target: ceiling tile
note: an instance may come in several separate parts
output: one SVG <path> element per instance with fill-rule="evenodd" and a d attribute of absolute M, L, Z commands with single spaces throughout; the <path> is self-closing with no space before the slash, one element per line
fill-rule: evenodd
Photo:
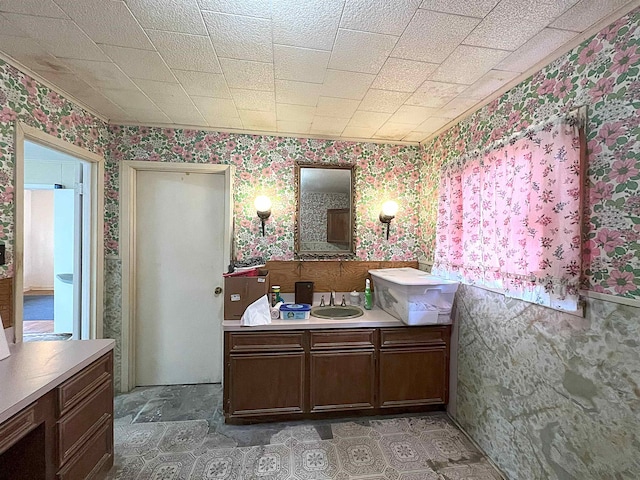
<path fill-rule="evenodd" d="M 154 106 L 151 108 L 138 109 L 136 108 L 128 108 L 127 113 L 133 115 L 139 123 L 142 123 L 147 125 L 152 124 L 169 124 L 171 119 L 159 109 Z"/>
<path fill-rule="evenodd" d="M 265 18 L 271 18 L 271 2 L 268 0 L 198 0 L 199 3 L 202 10 L 208 10 L 218 12 Z"/>
<path fill-rule="evenodd" d="M 231 98 L 231 96 L 224 77 L 222 74 L 216 74 L 200 72 L 173 70 L 173 73 L 189 95 L 214 97 L 217 98 Z"/>
<path fill-rule="evenodd" d="M 479 101 L 491 95 L 517 76 L 518 76 L 518 72 L 513 72 L 498 70 L 491 70 L 476 82 L 470 86 L 459 95 L 460 97 L 471 98 Z"/>
<path fill-rule="evenodd" d="M 424 0 L 420 8 L 428 10 L 481 18 L 485 17 L 495 6 L 500 0 Z"/>
<path fill-rule="evenodd" d="M 101 89 L 100 92 L 106 96 L 110 100 L 126 110 L 133 109 L 151 109 L 155 107 L 152 101 L 140 91 L 113 89 Z"/>
<path fill-rule="evenodd" d="M 265 63 L 243 60 L 220 58 L 221 66 L 229 87 L 233 88 L 237 88 L 272 91 L 274 88 L 274 80 L 273 65 L 269 63 Z"/>
<path fill-rule="evenodd" d="M 329 67 L 334 69 L 373 74 L 377 74 L 385 63 L 385 61 L 393 49 L 398 37 L 387 35 L 343 29 L 341 28 L 338 32 L 329 63 Z"/>
<path fill-rule="evenodd" d="M 64 11 L 52 0 L 2 0 L 0 3 L 0 11 L 47 17 L 68 18 Z"/>
<path fill-rule="evenodd" d="M 433 63 L 441 63 L 469 34 L 480 21 L 479 19 L 429 11 L 419 9 L 398 41 L 391 56 L 402 58 Z"/>
<path fill-rule="evenodd" d="M 276 116 L 275 112 L 270 112 L 246 110 L 238 110 L 240 117 L 245 128 L 255 130 L 275 131 L 277 127 L 276 124 Z"/>
<path fill-rule="evenodd" d="M 306 123 L 310 125 L 315 114 L 316 108 L 312 106 L 282 104 L 278 103 L 276 109 L 278 124 L 280 121 L 289 122 L 295 122 Z"/>
<path fill-rule="evenodd" d="M 155 103 L 159 102 L 167 104 L 179 104 L 190 105 L 191 101 L 180 84 L 174 83 L 158 82 L 153 80 L 137 79 L 134 81 L 146 95 Z"/>
<path fill-rule="evenodd" d="M 510 54 L 506 51 L 464 45 L 460 45 L 454 51 L 434 72 L 431 76 L 429 80 L 450 83 L 472 84 Z"/>
<path fill-rule="evenodd" d="M 209 37 L 172 32 L 168 32 L 153 30 L 147 30 L 147 32 L 157 50 L 170 68 L 175 69 L 214 73 L 221 73 L 219 62 Z"/>
<path fill-rule="evenodd" d="M 455 98 L 445 105 L 438 110 L 436 112 L 433 116 L 444 118 L 449 118 L 453 119 L 461 115 L 478 104 L 478 102 L 476 99 L 463 97 L 460 96 Z"/>
<path fill-rule="evenodd" d="M 7 36 L 24 37 L 28 37 L 28 34 L 16 26 L 7 19 L 4 16 L 0 15 L 0 31 L 2 35 Z"/>
<path fill-rule="evenodd" d="M 66 12 L 76 23 L 94 42 L 134 48 L 153 50 L 153 47 L 141 27 L 125 4 L 118 1 L 90 0 L 56 0 L 58 5 L 63 8 Z"/>
<path fill-rule="evenodd" d="M 166 103 L 156 102 L 156 104 L 170 119 L 172 123 L 183 125 L 206 126 L 207 122 L 194 105 L 190 102 L 179 104 L 172 103 L 164 104 Z"/>
<path fill-rule="evenodd" d="M 629 0 L 581 0 L 556 20 L 550 26 L 552 27 L 580 32 L 584 31 L 603 18 L 629 3 Z"/>
<path fill-rule="evenodd" d="M 221 57 L 267 62 L 273 62 L 271 26 L 270 20 L 252 17 L 209 12 L 202 12 L 206 24 L 217 54 Z"/>
<path fill-rule="evenodd" d="M 356 111 L 349 121 L 348 126 L 350 128 L 360 128 L 373 129 L 372 134 L 378 129 L 390 118 L 391 114 L 389 113 L 362 111 Z"/>
<path fill-rule="evenodd" d="M 425 137 L 425 133 L 423 132 L 411 131 L 413 132 L 410 132 L 402 138 L 403 141 L 412 142 L 418 142 L 422 141 Z"/>
<path fill-rule="evenodd" d="M 319 99 L 316 111 L 317 115 L 322 116 L 341 118 L 350 118 L 357 109 L 360 102 L 359 100 L 353 100 L 340 98 L 326 97 L 321 96 Z"/>
<path fill-rule="evenodd" d="M 502 0 L 481 22 L 464 41 L 465 44 L 507 50 L 515 50 L 545 27 L 554 19 L 578 0 L 560 0 L 552 2 L 532 2 L 528 0 Z"/>
<path fill-rule="evenodd" d="M 496 69 L 517 72 L 524 72 L 537 63 L 546 58 L 549 54 L 557 49 L 576 36 L 575 32 L 550 28 L 545 28 L 508 56 L 495 67 Z"/>
<path fill-rule="evenodd" d="M 375 78 L 374 75 L 352 72 L 333 70 L 327 70 L 327 72 L 323 86 L 322 94 L 326 96 L 330 96 L 342 98 L 347 98 L 360 100 L 364 97 Z"/>
<path fill-rule="evenodd" d="M 209 116 L 204 115 L 209 127 L 216 128 L 224 128 L 239 129 L 243 129 L 243 125 L 241 119 L 238 117 L 231 117 Z"/>
<path fill-rule="evenodd" d="M 69 72 L 69 70 L 63 62 L 47 52 L 35 41 L 29 38 L 0 34 L 0 48 L 3 52 L 30 69 L 40 72 Z"/>
<path fill-rule="evenodd" d="M 372 138 L 374 134 L 378 128 L 362 127 L 357 127 L 348 125 L 342 132 L 342 136 L 348 138 L 360 138 L 367 139 Z"/>
<path fill-rule="evenodd" d="M 349 0 L 345 4 L 340 25 L 341 27 L 356 30 L 400 36 L 413 16 L 420 3 L 421 0 Z"/>
<path fill-rule="evenodd" d="M 239 117 L 235 104 L 232 99 L 221 99 L 206 97 L 192 96 L 191 99 L 202 115 L 210 122 L 210 118 L 218 116 L 221 117 L 230 118 Z"/>
<path fill-rule="evenodd" d="M 319 134 L 340 135 L 346 126 L 348 119 L 344 118 L 326 117 L 316 115 L 311 125 L 310 132 L 312 134 Z"/>
<path fill-rule="evenodd" d="M 445 125 L 452 121 L 450 118 L 432 117 L 426 120 L 421 124 L 414 130 L 426 133 L 432 133 L 438 130 Z"/>
<path fill-rule="evenodd" d="M 359 106 L 359 110 L 389 113 L 393 113 L 410 97 L 410 93 L 371 89 L 369 90 Z"/>
<path fill-rule="evenodd" d="M 276 79 L 293 80 L 312 83 L 322 83 L 324 79 L 327 67 L 331 53 L 326 51 L 295 47 L 280 45 L 274 45 L 274 61 L 275 75 Z"/>
<path fill-rule="evenodd" d="M 397 58 L 389 57 L 373 82 L 372 88 L 391 90 L 406 92 L 414 92 L 428 77 L 436 68 L 437 64 L 426 63 Z"/>
<path fill-rule="evenodd" d="M 262 91 L 242 89 L 230 89 L 231 94 L 237 109 L 263 111 L 275 111 L 275 94 L 271 91 Z"/>
<path fill-rule="evenodd" d="M 26 32 L 50 53 L 58 57 L 72 58 L 103 61 L 109 60 L 100 49 L 73 21 L 64 19 L 30 16 L 14 14 L 5 14 L 6 18 L 22 30 Z"/>
<path fill-rule="evenodd" d="M 126 0 L 127 4 L 141 25 L 145 28 L 194 34 L 199 35 L 206 35 L 207 31 L 203 22 L 199 8 L 196 0 Z"/>
<path fill-rule="evenodd" d="M 281 103 L 310 106 L 316 106 L 319 97 L 323 88 L 322 84 L 316 84 L 293 81 L 281 80 L 275 80 L 276 96 L 276 102 Z"/>
<path fill-rule="evenodd" d="M 308 134 L 312 123 L 304 123 L 297 121 L 285 121 L 277 120 L 277 128 L 278 132 L 285 133 L 304 134 Z"/>
<path fill-rule="evenodd" d="M 46 72 L 46 79 L 60 89 L 69 94 L 74 96 L 78 94 L 87 93 L 93 89 L 89 84 L 81 79 L 73 73 L 59 72 Z"/>
<path fill-rule="evenodd" d="M 408 105 L 403 105 L 389 118 L 389 122 L 413 125 L 414 126 L 418 125 L 438 111 L 437 109 L 425 107 Z"/>
<path fill-rule="evenodd" d="M 136 90 L 138 89 L 128 76 L 124 74 L 117 65 L 111 62 L 98 62 L 86 60 L 79 60 L 67 59 L 66 64 L 82 78 L 90 84 L 99 88 Z"/>
<path fill-rule="evenodd" d="M 447 103 L 467 88 L 465 85 L 438 82 L 427 80 L 422 85 L 407 101 L 407 105 L 417 105 L 426 107 L 439 108 Z"/>
<path fill-rule="evenodd" d="M 125 111 L 96 90 L 91 89 L 80 92 L 77 92 L 73 94 L 76 99 L 81 102 L 92 108 L 108 119 L 116 118 L 128 118 L 129 116 Z"/>
<path fill-rule="evenodd" d="M 157 52 L 106 45 L 101 45 L 104 52 L 122 69 L 124 73 L 133 78 L 147 79 L 160 81 L 175 82 L 173 75 Z"/>
<path fill-rule="evenodd" d="M 344 0 L 278 0 L 273 3 L 273 43 L 325 50 L 331 50 L 333 45 L 335 36 L 343 9 Z"/>
<path fill-rule="evenodd" d="M 400 140 L 406 135 L 413 130 L 413 126 L 399 123 L 394 123 L 389 121 L 384 124 L 380 129 L 378 129 L 374 135 L 374 138 L 388 139 L 395 140 Z"/>

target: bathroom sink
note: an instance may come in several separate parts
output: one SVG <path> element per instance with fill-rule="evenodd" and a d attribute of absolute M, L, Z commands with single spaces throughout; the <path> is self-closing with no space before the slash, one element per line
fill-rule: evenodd
<path fill-rule="evenodd" d="M 335 320 L 356 318 L 363 315 L 362 309 L 356 306 L 317 306 L 312 308 L 310 314 L 315 317 L 326 319 L 335 319 Z"/>

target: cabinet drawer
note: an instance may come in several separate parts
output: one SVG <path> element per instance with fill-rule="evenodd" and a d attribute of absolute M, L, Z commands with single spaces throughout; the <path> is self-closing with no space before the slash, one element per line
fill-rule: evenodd
<path fill-rule="evenodd" d="M 36 419 L 36 404 L 33 404 L 22 411 L 5 422 L 0 427 L 0 454 L 11 447 L 15 443 L 37 426 Z"/>
<path fill-rule="evenodd" d="M 304 348 L 304 332 L 290 332 L 266 333 L 261 332 L 249 333 L 230 333 L 228 337 L 228 346 L 229 352 L 234 353 L 262 351 L 302 351 Z"/>
<path fill-rule="evenodd" d="M 373 348 L 375 345 L 375 329 L 342 329 L 336 330 L 311 331 L 311 350 L 326 349 L 363 348 Z"/>
<path fill-rule="evenodd" d="M 61 480 L 79 480 L 89 478 L 97 478 L 100 471 L 107 472 L 113 464 L 113 431 L 111 419 L 107 419 L 101 423 L 97 430 L 88 440 L 83 446 L 70 460 L 65 467 L 58 472 L 57 478 Z"/>
<path fill-rule="evenodd" d="M 60 466 L 66 462 L 86 443 L 88 439 L 105 420 L 111 421 L 113 409 L 113 397 L 111 380 L 109 379 L 100 386 L 84 400 L 58 421 L 58 457 Z"/>
<path fill-rule="evenodd" d="M 450 326 L 440 326 L 436 327 L 413 327 L 381 329 L 381 348 L 392 347 L 403 347 L 427 345 L 444 345 L 448 344 L 450 336 Z"/>
<path fill-rule="evenodd" d="M 111 380 L 111 374 L 113 370 L 112 363 L 112 353 L 109 353 L 96 361 L 58 387 L 58 416 L 63 415 L 76 404 L 103 382 L 107 379 Z"/>

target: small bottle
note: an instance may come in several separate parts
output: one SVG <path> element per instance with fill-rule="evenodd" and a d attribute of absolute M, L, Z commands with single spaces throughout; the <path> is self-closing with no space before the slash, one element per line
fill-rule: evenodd
<path fill-rule="evenodd" d="M 272 306 L 274 306 L 278 303 L 283 301 L 280 295 L 280 286 L 276 285 L 272 285 Z"/>
<path fill-rule="evenodd" d="M 371 288 L 370 287 L 370 280 L 366 278 L 366 283 L 364 295 L 364 308 L 367 310 L 371 310 L 373 305 Z"/>

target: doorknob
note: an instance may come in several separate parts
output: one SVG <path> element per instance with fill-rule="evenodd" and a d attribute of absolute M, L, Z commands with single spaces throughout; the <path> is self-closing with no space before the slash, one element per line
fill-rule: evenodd
<path fill-rule="evenodd" d="M 218 286 L 218 287 L 215 288 L 214 292 L 217 296 L 218 295 L 222 293 L 222 288 Z"/>

